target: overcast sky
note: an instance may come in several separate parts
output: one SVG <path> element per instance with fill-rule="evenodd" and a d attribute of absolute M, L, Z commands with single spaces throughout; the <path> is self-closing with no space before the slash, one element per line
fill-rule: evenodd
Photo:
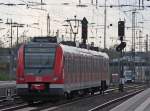
<path fill-rule="evenodd" d="M 91 43 L 93 40 L 97 46 L 103 47 L 103 33 L 104 31 L 103 26 L 99 26 L 104 24 L 104 7 L 97 7 L 96 9 L 96 0 L 93 0 L 93 4 L 91 4 L 91 0 L 81 0 L 81 4 L 83 4 L 87 6 L 88 7 L 76 7 L 78 6 L 75 6 L 79 4 L 79 0 L 44 0 L 42 1 L 48 5 L 38 6 L 31 6 L 36 4 L 29 3 L 31 2 L 39 2 L 39 4 L 41 0 L 0 0 L 0 3 L 17 3 L 15 4 L 24 3 L 29 5 L 14 6 L 0 5 L 0 17 L 5 23 L 8 19 L 12 19 L 14 23 L 15 22 L 26 24 L 24 28 L 19 28 L 19 36 L 23 35 L 24 34 L 27 36 L 33 36 L 46 35 L 46 18 L 48 13 L 49 13 L 51 20 L 51 35 L 55 34 L 55 33 L 58 29 L 61 37 L 61 35 L 65 35 L 66 39 L 70 39 L 69 30 L 69 28 L 62 26 L 68 24 L 63 20 L 74 18 L 74 15 L 76 15 L 78 19 L 83 19 L 83 17 L 86 17 L 89 22 L 89 31 L 88 29 L 89 34 L 89 38 L 88 42 Z M 117 34 L 118 20 L 124 20 L 125 18 L 126 23 L 126 27 L 131 27 L 132 20 L 131 17 L 131 13 L 133 13 L 129 10 L 135 9 L 135 7 L 112 7 L 114 8 L 107 7 L 107 47 L 111 46 L 117 43 L 119 43 L 117 40 Z M 145 10 L 137 11 L 136 16 L 136 21 L 139 22 L 145 20 L 143 26 L 145 27 L 143 30 L 143 36 L 145 36 L 145 34 L 150 34 L 149 31 L 149 21 L 150 9 L 146 8 Z M 133 5 L 138 6 L 139 2 L 139 0 L 107 0 L 107 4 L 108 6 L 113 5 L 113 6 L 122 5 Z M 0 24 L 1 29 L 2 28 L 7 28 L 3 30 L 0 30 L 0 39 L 3 41 L 8 41 L 11 39 L 6 36 L 10 36 L 10 26 L 2 24 Z M 126 39 L 129 47 L 131 44 L 131 29 L 126 29 Z M 98 6 L 104 6 L 104 0 L 98 0 Z M 16 28 L 12 28 L 14 29 L 13 33 L 14 39 L 14 43 L 16 40 Z M 77 40 L 80 41 L 80 34 L 81 29 L 79 27 L 79 33 L 77 36 Z M 150 4 L 149 2 L 145 0 L 144 5 L 147 6 Z M 39 25 L 32 25 L 35 23 L 39 23 Z M 141 24 L 136 24 L 141 26 L 143 25 Z M 69 3 L 65 5 L 64 4 L 64 3 Z M 37 10 L 39 9 L 44 9 L 42 10 Z M 137 7 L 136 7 L 137 10 L 139 8 Z M 112 24 L 112 26 L 109 25 Z M 128 11 L 126 12 L 123 11 Z M 7 35 L 5 34 L 8 33 Z"/>

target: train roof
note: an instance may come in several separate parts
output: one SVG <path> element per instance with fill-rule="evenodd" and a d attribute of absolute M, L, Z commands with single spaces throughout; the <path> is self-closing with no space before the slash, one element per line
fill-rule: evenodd
<path fill-rule="evenodd" d="M 103 57 L 107 59 L 109 59 L 109 57 L 106 53 L 102 52 L 95 51 L 81 48 L 71 46 L 55 43 L 39 43 L 42 44 L 42 47 L 48 47 L 46 46 L 54 47 L 58 45 L 62 48 L 64 52 L 72 53 L 77 54 L 79 54 L 91 56 L 99 56 Z M 26 47 L 31 47 L 40 46 L 36 44 L 40 44 L 37 42 L 31 42 L 26 44 L 25 43 Z"/>
<path fill-rule="evenodd" d="M 66 52 L 77 54 L 89 55 L 94 56 L 99 56 L 103 57 L 107 59 L 109 59 L 109 57 L 106 53 L 100 52 L 95 51 L 81 48 L 73 47 L 74 46 L 69 46 L 61 44 L 60 45 L 65 53 Z"/>

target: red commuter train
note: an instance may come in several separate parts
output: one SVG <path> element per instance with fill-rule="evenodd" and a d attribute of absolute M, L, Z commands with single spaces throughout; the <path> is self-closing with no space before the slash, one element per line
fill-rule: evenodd
<path fill-rule="evenodd" d="M 71 46 L 64 45 L 60 43 L 42 42 L 30 42 L 32 43 L 25 44 L 20 47 L 18 51 L 17 73 L 16 77 L 17 89 L 17 94 L 27 101 L 30 102 L 36 99 L 42 99 L 49 98 L 51 99 L 57 97 L 61 97 L 67 96 L 65 97 L 69 98 L 76 94 L 84 94 L 89 93 L 93 94 L 96 91 L 100 91 L 100 92 L 106 89 L 109 84 L 109 58 L 107 54 L 100 52 L 84 49 Z"/>

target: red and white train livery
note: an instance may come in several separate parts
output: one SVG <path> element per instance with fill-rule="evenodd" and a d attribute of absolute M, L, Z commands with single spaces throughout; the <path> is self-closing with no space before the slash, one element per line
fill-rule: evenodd
<path fill-rule="evenodd" d="M 72 96 L 73 94 L 86 93 L 93 93 L 96 91 L 101 91 L 106 89 L 106 86 L 110 85 L 109 84 L 109 58 L 107 54 L 100 52 L 93 51 L 85 49 L 69 46 L 57 43 L 32 42 L 31 43 L 25 44 L 21 46 L 18 52 L 17 75 L 16 79 L 17 85 L 17 94 L 21 96 L 23 99 L 28 101 L 39 98 L 42 99 L 45 97 L 47 98 L 48 97 L 52 98 L 55 96 L 64 96 L 64 95 L 68 97 Z"/>

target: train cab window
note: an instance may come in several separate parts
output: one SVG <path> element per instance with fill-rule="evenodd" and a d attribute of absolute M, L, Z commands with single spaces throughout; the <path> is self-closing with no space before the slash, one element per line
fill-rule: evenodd
<path fill-rule="evenodd" d="M 55 49 L 57 48 L 51 47 L 25 47 L 25 72 L 26 74 L 30 74 L 34 75 L 32 74 L 40 75 L 52 73 L 51 72 L 53 69 L 54 65 L 55 53 Z"/>

